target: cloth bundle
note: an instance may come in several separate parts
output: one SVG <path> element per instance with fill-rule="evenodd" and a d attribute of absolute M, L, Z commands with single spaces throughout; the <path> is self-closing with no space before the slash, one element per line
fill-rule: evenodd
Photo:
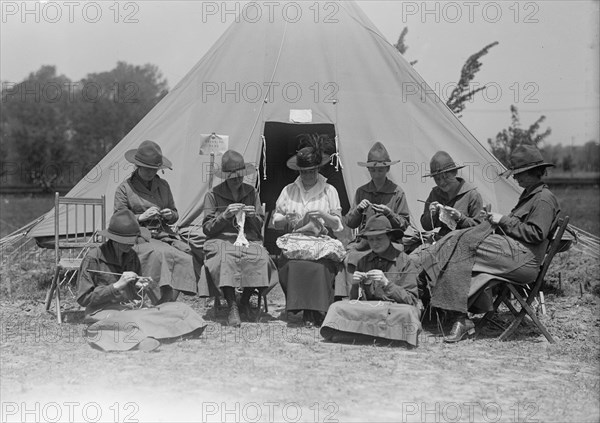
<path fill-rule="evenodd" d="M 281 236 L 277 239 L 276 244 L 281 249 L 284 256 L 289 259 L 304 260 L 309 260 L 316 261 L 322 259 L 326 259 L 341 263 L 345 258 L 347 254 L 342 242 L 325 235 L 321 236 L 314 236 L 297 233 L 290 233 Z"/>

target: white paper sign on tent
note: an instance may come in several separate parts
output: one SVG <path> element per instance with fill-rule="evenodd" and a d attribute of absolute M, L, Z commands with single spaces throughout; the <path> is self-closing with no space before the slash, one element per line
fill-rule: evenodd
<path fill-rule="evenodd" d="M 311 123 L 312 121 L 312 110 L 310 109 L 290 109 L 289 121 L 292 123 Z"/>
<path fill-rule="evenodd" d="M 229 135 L 220 135 L 214 133 L 210 134 L 200 134 L 201 143 L 199 155 L 209 155 L 213 152 L 215 155 L 222 154 L 228 150 L 229 140 Z"/>

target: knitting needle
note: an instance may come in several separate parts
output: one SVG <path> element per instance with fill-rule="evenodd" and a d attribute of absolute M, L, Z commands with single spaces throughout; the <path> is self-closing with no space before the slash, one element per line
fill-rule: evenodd
<path fill-rule="evenodd" d="M 121 273 L 107 272 L 108 271 L 93 270 L 89 269 L 88 271 L 94 273 L 108 274 L 118 276 L 122 276 L 122 274 Z"/>

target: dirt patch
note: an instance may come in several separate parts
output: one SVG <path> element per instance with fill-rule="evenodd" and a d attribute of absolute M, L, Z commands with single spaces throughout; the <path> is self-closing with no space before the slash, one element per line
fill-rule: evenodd
<path fill-rule="evenodd" d="M 599 385 L 600 305 L 596 296 L 547 297 L 548 312 L 542 319 L 558 342 L 550 345 L 532 326 L 521 327 L 514 341 L 496 342 L 497 329 L 482 330 L 477 340 L 452 345 L 442 344 L 436 322 L 425 325 L 418 348 L 336 344 L 325 342 L 316 329 L 301 328 L 298 315 L 283 321 L 284 298 L 278 287 L 269 296 L 270 313 L 258 323 L 244 322 L 239 330 L 224 326 L 225 310 L 217 313 L 201 299 L 182 298 L 210 322 L 202 338 L 164 344 L 155 352 L 104 353 L 90 348 L 83 337 L 84 325 L 77 323 L 56 324 L 39 301 L 2 302 L 1 365 L 2 421 L 20 421 L 34 416 L 49 421 L 59 412 L 65 421 L 118 421 L 396 421 L 596 421 L 600 418 Z"/>

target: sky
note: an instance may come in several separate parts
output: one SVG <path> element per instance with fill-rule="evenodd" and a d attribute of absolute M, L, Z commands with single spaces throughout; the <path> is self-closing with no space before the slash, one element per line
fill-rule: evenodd
<path fill-rule="evenodd" d="M 518 106 L 523 127 L 527 127 L 542 115 L 547 117 L 540 130 L 553 129 L 547 144 L 581 145 L 590 140 L 599 140 L 599 1 L 464 1 L 358 1 L 361 8 L 390 42 L 395 43 L 404 26 L 408 27 L 406 59 L 418 60 L 414 67 L 441 98 L 447 98 L 460 75 L 461 68 L 467 58 L 489 43 L 500 42 L 481 59 L 482 65 L 474 83 L 489 87 L 466 106 L 461 120 L 483 145 L 510 124 L 510 104 Z M 5 84 L 18 83 L 43 65 L 55 65 L 58 72 L 76 82 L 90 73 L 112 70 L 119 60 L 137 65 L 156 64 L 173 88 L 195 64 L 235 19 L 235 10 L 242 10 L 248 2 L 227 1 L 127 1 L 117 2 L 43 1 L 39 2 L 1 1 L 0 42 L 0 79 Z M 325 15 L 334 11 L 329 1 L 321 1 L 318 9 Z M 283 9 L 273 6 L 274 14 Z"/>

